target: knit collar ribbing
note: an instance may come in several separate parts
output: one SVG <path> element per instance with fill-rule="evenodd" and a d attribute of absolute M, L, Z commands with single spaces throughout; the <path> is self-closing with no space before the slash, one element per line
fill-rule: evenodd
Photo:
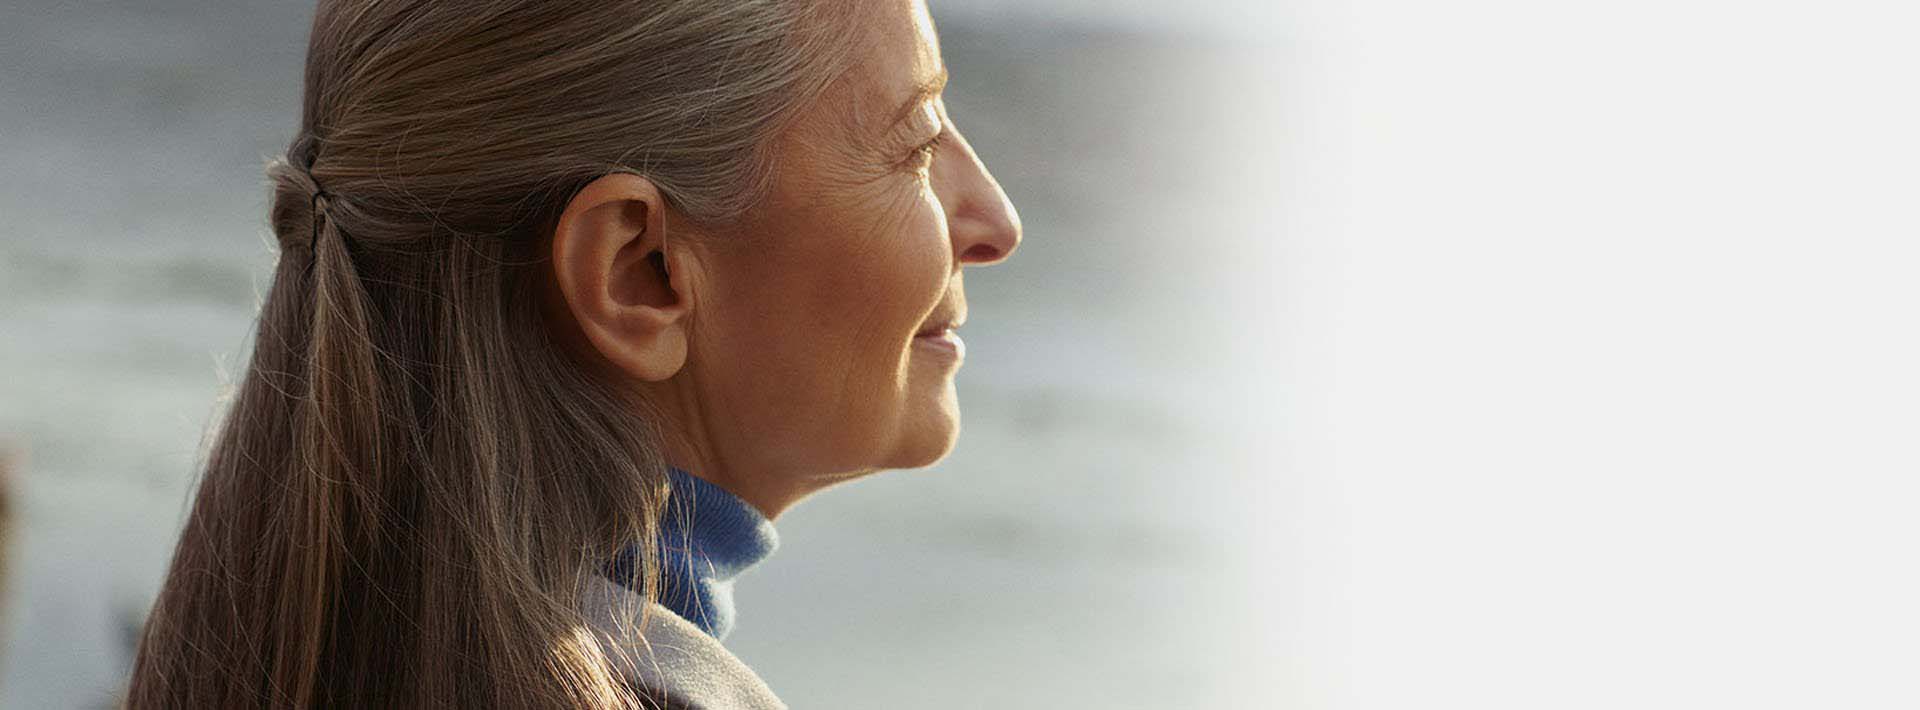
<path fill-rule="evenodd" d="M 658 547 L 661 552 L 661 604 L 715 638 L 723 639 L 734 626 L 733 582 L 740 574 L 771 555 L 778 548 L 778 535 L 772 523 L 753 506 L 720 486 L 677 467 L 668 467 L 671 489 L 662 518 Z M 636 544 L 623 551 L 610 565 L 610 577 L 624 585 L 636 584 L 633 572 L 639 550 Z"/>

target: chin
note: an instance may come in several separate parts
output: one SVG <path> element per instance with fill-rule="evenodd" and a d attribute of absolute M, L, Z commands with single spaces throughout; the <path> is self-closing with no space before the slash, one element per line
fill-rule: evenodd
<path fill-rule="evenodd" d="M 902 452 L 897 458 L 897 462 L 888 468 L 905 469 L 922 468 L 931 466 L 945 459 L 952 450 L 955 436 L 942 443 L 923 445 Z"/>
<path fill-rule="evenodd" d="M 950 388 L 946 396 L 918 408 L 911 420 L 903 427 L 887 468 L 920 468 L 933 465 L 944 459 L 955 448 L 960 430 L 960 413 Z"/>

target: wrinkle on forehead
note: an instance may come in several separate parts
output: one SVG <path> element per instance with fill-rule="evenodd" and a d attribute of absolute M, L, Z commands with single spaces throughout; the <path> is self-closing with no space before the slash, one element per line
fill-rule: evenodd
<path fill-rule="evenodd" d="M 885 7 L 862 15 L 857 35 L 869 49 L 865 57 L 828 92 L 827 112 L 833 116 L 829 126 L 854 142 L 869 147 L 883 142 L 901 114 L 918 109 L 920 89 L 944 76 L 937 36 L 925 4 L 919 0 L 885 0 L 873 4 Z"/>
<path fill-rule="evenodd" d="M 929 136 L 913 135 L 891 124 L 903 102 L 912 96 L 920 86 L 943 71 L 930 17 L 919 0 L 852 0 L 860 9 L 843 15 L 836 25 L 847 28 L 839 40 L 862 48 L 848 70 L 835 77 L 801 119 L 789 127 L 778 141 L 777 172 L 784 174 L 772 203 L 797 209 L 827 197 L 858 202 L 891 201 L 900 161 L 909 158 L 910 145 Z M 904 112 L 925 111 L 924 102 L 915 101 Z M 934 120 L 944 121 L 944 113 L 935 101 Z"/>

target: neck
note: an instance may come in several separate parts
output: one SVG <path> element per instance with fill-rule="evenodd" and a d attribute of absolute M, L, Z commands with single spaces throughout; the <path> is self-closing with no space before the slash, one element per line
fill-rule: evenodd
<path fill-rule="evenodd" d="M 748 504 L 771 522 L 801 497 L 783 489 L 777 484 L 785 478 L 772 469 L 754 462 L 724 455 L 723 451 L 751 451 L 750 447 L 724 446 L 723 432 L 716 428 L 700 403 L 706 400 L 698 395 L 695 368 L 691 364 L 666 380 L 642 383 L 641 397 L 650 409 L 664 415 L 663 453 L 674 467 L 720 487 Z"/>
<path fill-rule="evenodd" d="M 715 424 L 726 420 L 708 417 L 700 402 L 707 401 L 695 395 L 691 365 L 676 376 L 663 381 L 645 383 L 642 396 L 651 409 L 669 416 L 663 443 L 666 459 L 682 470 L 729 491 L 771 521 L 811 494 L 836 484 L 877 472 L 878 468 L 824 474 L 805 467 L 807 462 L 790 454 L 792 449 L 727 438 L 733 433 Z M 772 458 L 754 458 L 754 451 L 779 450 L 783 453 Z M 722 452 L 746 452 L 730 457 Z"/>
<path fill-rule="evenodd" d="M 709 439 L 702 437 L 699 442 L 691 441 L 693 437 L 675 436 L 666 441 L 666 454 L 674 469 L 702 480 L 725 491 L 750 506 L 761 516 L 770 521 L 774 520 L 802 496 L 791 494 L 772 484 L 778 483 L 778 476 L 750 476 L 740 474 L 731 460 L 721 456 L 712 447 L 705 444 Z"/>
<path fill-rule="evenodd" d="M 675 466 L 669 470 L 671 489 L 661 520 L 660 534 L 656 541 L 660 556 L 660 604 L 719 639 L 731 630 L 735 616 L 732 590 L 734 580 L 748 569 L 770 556 L 778 546 L 778 535 L 771 522 L 743 500 L 726 490 Z M 612 562 L 608 571 L 616 581 L 634 587 L 638 547 L 632 545 Z"/>

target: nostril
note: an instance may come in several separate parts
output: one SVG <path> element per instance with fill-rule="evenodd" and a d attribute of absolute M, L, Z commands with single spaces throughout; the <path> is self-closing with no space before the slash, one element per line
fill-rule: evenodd
<path fill-rule="evenodd" d="M 1001 256 L 1001 251 L 989 244 L 977 244 L 966 250 L 962 255 L 963 261 L 973 262 L 998 260 Z"/>

